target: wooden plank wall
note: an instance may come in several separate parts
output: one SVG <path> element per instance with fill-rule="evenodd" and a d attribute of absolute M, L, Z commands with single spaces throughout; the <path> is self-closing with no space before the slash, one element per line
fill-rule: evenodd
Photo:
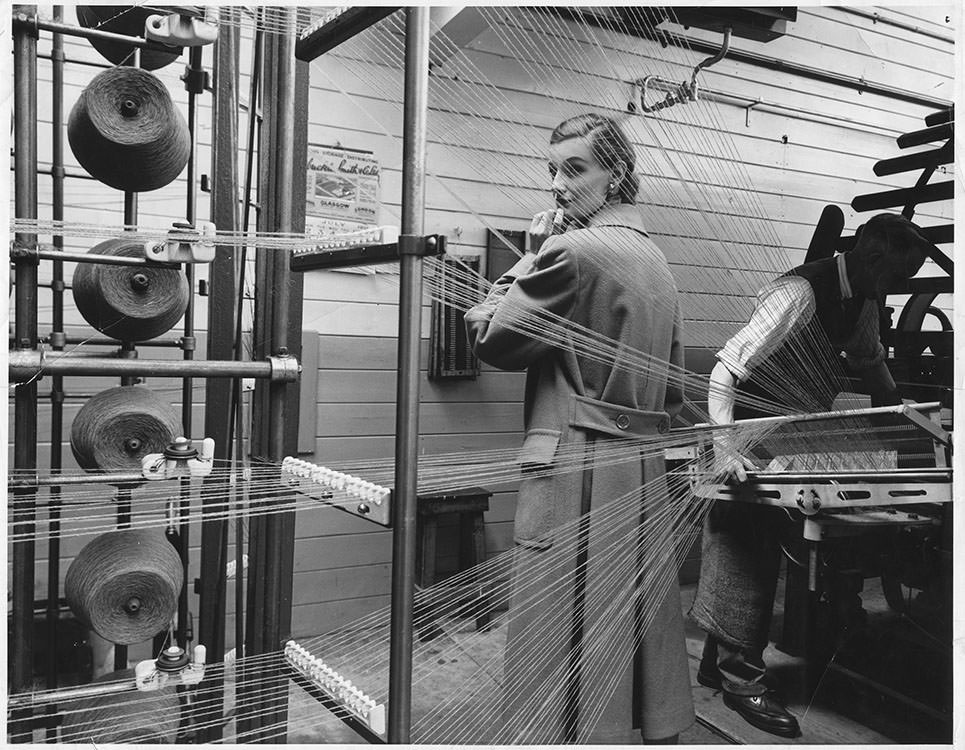
<path fill-rule="evenodd" d="M 847 207 L 855 194 L 905 185 L 905 177 L 876 179 L 870 169 L 876 160 L 897 154 L 895 136 L 920 127 L 929 109 L 892 98 L 726 60 L 705 72 L 701 84 L 719 95 L 648 118 L 632 116 L 624 121 L 636 144 L 644 189 L 641 196 L 654 237 L 669 258 L 683 296 L 690 346 L 718 347 L 750 311 L 750 294 L 762 280 L 802 260 L 819 213 L 828 202 L 844 207 L 849 232 L 864 220 Z M 447 234 L 452 252 L 485 256 L 486 228 L 527 229 L 530 215 L 549 204 L 544 148 L 552 128 L 564 117 L 590 110 L 623 113 L 631 94 L 631 81 L 653 72 L 681 81 L 701 56 L 518 8 L 488 8 L 482 33 L 433 71 L 430 94 L 426 231 Z M 335 467 L 356 459 L 392 456 L 397 287 L 394 275 L 315 272 L 306 277 L 303 328 L 318 334 L 317 377 L 317 402 L 302 406 L 317 422 L 315 452 L 302 457 Z M 737 48 L 947 100 L 953 99 L 954 27 L 951 6 L 876 9 L 880 22 L 830 7 L 801 7 L 786 36 L 767 45 L 735 39 Z M 399 224 L 401 196 L 401 24 L 397 15 L 312 64 L 309 142 L 373 150 L 383 164 L 381 224 Z M 298 514 L 293 625 L 296 636 L 319 633 L 388 604 L 390 549 L 389 533 L 327 507 Z M 423 376 L 420 451 L 426 454 L 512 447 L 521 441 L 523 375 L 484 368 L 477 380 L 431 383 Z M 67 220 L 121 224 L 120 194 L 90 181 L 70 178 L 66 190 Z M 513 487 L 495 487 L 485 533 L 492 556 L 510 548 L 514 498 Z M 162 227 L 183 216 L 184 180 L 140 198 L 141 223 Z M 67 109 L 97 70 L 98 57 L 83 41 L 67 40 Z M 49 61 L 40 59 L 40 161 L 49 161 Z M 204 173 L 210 151 L 210 105 L 203 96 L 199 116 L 199 162 Z M 184 112 L 183 60 L 158 72 Z M 919 212 L 923 225 L 951 220 L 950 207 L 935 205 Z M 50 290 L 41 290 L 41 331 L 50 330 Z M 250 49 L 242 50 L 241 101 L 246 106 Z M 41 178 L 41 216 L 49 216 L 50 179 Z M 85 328 L 68 301 L 68 325 L 77 332 Z M 68 382 L 77 393 L 107 386 Z M 197 326 L 205 327 L 205 300 L 200 301 Z M 716 42 L 720 38 L 692 29 L 686 33 Z M 71 240 L 67 246 L 87 250 L 91 243 Z M 41 53 L 49 50 L 49 35 L 41 35 Z M 80 172 L 68 150 L 68 172 Z M 200 197 L 200 219 L 207 215 L 207 201 Z M 49 280 L 49 266 L 41 266 L 41 281 Z M 69 543 L 65 554 L 76 554 L 79 544 Z M 44 573 L 38 561 L 38 596 Z M 428 304 L 422 333 L 428 336 Z"/>

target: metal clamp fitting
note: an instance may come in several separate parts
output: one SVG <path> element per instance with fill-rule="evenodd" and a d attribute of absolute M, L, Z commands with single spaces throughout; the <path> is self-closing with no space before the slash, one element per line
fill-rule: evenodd
<path fill-rule="evenodd" d="M 182 13 L 174 13 L 166 15 L 158 14 L 148 16 L 145 23 L 144 38 L 167 45 L 191 47 L 207 45 L 214 42 L 218 37 L 218 26 L 205 21 L 205 19 Z"/>
<path fill-rule="evenodd" d="M 425 236 L 417 235 L 407 235 L 403 234 L 398 237 L 398 256 L 412 255 L 421 257 L 443 255 L 446 251 L 446 236 L 438 234 Z"/>
<path fill-rule="evenodd" d="M 269 379 L 272 381 L 293 382 L 298 381 L 301 370 L 301 366 L 296 358 L 290 355 L 284 355 L 282 356 L 269 356 L 268 360 L 271 366 L 271 371 Z"/>
<path fill-rule="evenodd" d="M 159 244 L 145 243 L 145 258 L 151 261 L 167 263 L 205 263 L 213 261 L 215 257 L 215 244 L 216 226 L 210 222 L 199 222 L 197 228 L 182 222 L 176 222 L 166 241 Z"/>
<path fill-rule="evenodd" d="M 39 249 L 35 243 L 28 245 L 18 242 L 11 242 L 10 252 L 9 256 L 10 260 L 17 262 L 30 261 L 31 265 L 39 265 Z"/>

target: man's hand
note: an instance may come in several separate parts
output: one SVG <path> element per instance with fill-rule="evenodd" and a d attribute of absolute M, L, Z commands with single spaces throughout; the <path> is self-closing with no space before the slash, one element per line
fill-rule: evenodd
<path fill-rule="evenodd" d="M 713 471 L 715 481 L 723 483 L 730 482 L 742 483 L 747 481 L 747 470 L 755 470 L 755 465 L 748 458 L 741 454 L 736 445 L 736 436 L 733 430 L 727 430 L 716 434 L 713 439 L 714 456 Z"/>
<path fill-rule="evenodd" d="M 555 234 L 560 234 L 563 230 L 563 208 L 558 208 L 540 212 L 534 215 L 529 232 L 531 239 L 530 251 L 535 253 L 538 252 L 544 241 L 549 237 Z"/>

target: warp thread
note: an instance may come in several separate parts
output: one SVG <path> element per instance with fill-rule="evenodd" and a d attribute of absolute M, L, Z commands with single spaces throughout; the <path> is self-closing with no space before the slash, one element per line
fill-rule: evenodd
<path fill-rule="evenodd" d="M 174 688 L 168 687 L 157 691 L 143 692 L 134 690 L 87 698 L 64 704 L 64 719 L 60 730 L 62 742 L 93 744 L 106 743 L 173 744 L 176 740 L 180 710 L 178 698 Z M 97 679 L 93 684 L 134 680 L 134 671 L 129 669 L 114 672 Z"/>
<path fill-rule="evenodd" d="M 80 26 L 129 36 L 144 37 L 146 20 L 152 15 L 163 13 L 162 9 L 143 6 L 97 6 L 78 6 L 75 11 Z M 135 47 L 121 42 L 91 38 L 90 43 L 104 58 L 116 65 L 133 65 Z M 181 47 L 172 47 L 170 51 L 147 49 L 140 49 L 139 67 L 145 70 L 156 70 L 169 64 L 178 58 L 182 52 Z"/>
<path fill-rule="evenodd" d="M 189 301 L 190 291 L 185 273 L 180 268 L 151 265 L 137 266 L 122 266 L 92 263 L 79 263 L 75 269 L 72 286 L 73 296 L 76 306 L 87 322 L 101 332 L 121 341 L 144 341 L 158 336 L 170 330 L 183 316 Z M 122 238 L 102 242 L 91 249 L 88 253 L 111 256 L 143 257 L 143 247 L 140 243 Z"/>
<path fill-rule="evenodd" d="M 106 640 L 119 645 L 126 645 L 143 642 L 164 629 L 174 617 L 183 580 L 183 571 L 179 554 L 160 531 L 147 529 L 126 529 L 101 535 L 86 545 L 70 565 L 65 578 L 65 595 L 72 611 L 78 618 Z"/>
<path fill-rule="evenodd" d="M 98 74 L 83 91 L 71 111 L 68 123 L 68 141 L 77 160 L 94 178 L 116 189 L 135 192 L 151 191 L 166 186 L 177 178 L 187 163 L 190 153 L 191 141 L 186 121 L 174 104 L 164 84 L 153 74 L 137 68 L 119 66 Z"/>
<path fill-rule="evenodd" d="M 73 420 L 70 437 L 72 452 L 80 467 L 91 472 L 102 471 L 107 472 L 141 470 L 141 460 L 145 455 L 162 452 L 166 446 L 183 433 L 182 423 L 174 408 L 151 390 L 143 386 L 117 386 L 96 394 L 85 403 Z"/>

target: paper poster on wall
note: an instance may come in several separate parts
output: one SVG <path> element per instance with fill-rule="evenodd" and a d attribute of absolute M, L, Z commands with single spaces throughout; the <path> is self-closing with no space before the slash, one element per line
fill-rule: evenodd
<path fill-rule="evenodd" d="M 345 231 L 346 224 L 354 224 L 354 228 L 376 224 L 378 220 L 380 189 L 380 162 L 371 152 L 329 146 L 309 145 L 308 150 L 306 189 L 306 216 L 318 219 L 332 220 L 333 231 Z M 312 221 L 314 227 L 325 223 Z"/>

